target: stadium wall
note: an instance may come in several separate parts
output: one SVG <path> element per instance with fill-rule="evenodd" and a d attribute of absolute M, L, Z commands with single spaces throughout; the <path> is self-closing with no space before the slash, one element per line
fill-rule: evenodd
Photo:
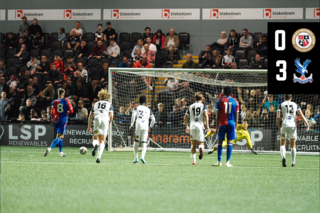
<path fill-rule="evenodd" d="M 103 20 L 103 9 L 144 9 L 187 8 L 200 8 L 200 20 L 147 20 L 110 20 L 116 32 L 143 32 L 145 27 L 149 26 L 154 33 L 158 29 L 162 29 L 164 33 L 168 32 L 170 27 L 176 28 L 176 32 L 189 32 L 191 36 L 191 44 L 193 45 L 194 55 L 198 54 L 200 50 L 204 49 L 206 44 L 210 44 L 217 40 L 220 36 L 221 31 L 228 31 L 233 28 L 238 32 L 241 32 L 243 28 L 248 28 L 249 32 L 267 32 L 267 23 L 271 19 L 259 20 L 202 20 L 202 8 L 296 8 L 303 8 L 304 12 L 306 7 L 319 7 L 319 1 L 315 0 L 307 0 L 303 1 L 299 0 L 271 0 L 267 1 L 263 0 L 247 1 L 230 0 L 230 1 L 195 0 L 173 1 L 169 0 L 153 1 L 139 0 L 133 1 L 129 0 L 113 1 L 102 1 L 72 0 L 68 1 L 60 0 L 49 1 L 29 0 L 25 1 L 17 0 L 1 0 L 1 10 L 6 10 L 6 20 L 0 21 L 0 26 L 1 32 L 7 32 L 9 31 L 18 32 L 20 21 L 8 21 L 8 10 L 47 9 L 53 10 L 56 9 L 101 9 L 101 20 L 80 20 L 83 28 L 85 32 L 95 32 L 97 28 L 97 23 L 103 23 L 104 27 L 107 20 Z M 47 21 L 41 20 L 39 23 L 45 33 L 58 32 L 60 27 L 64 27 L 68 33 L 74 26 L 75 20 Z M 279 19 L 274 19 L 271 21 L 282 22 L 290 22 L 288 21 L 302 22 L 306 21 L 305 14 L 302 19 L 289 20 Z M 320 21 L 318 19 L 308 19 L 307 21 L 314 22 Z M 28 21 L 31 25 L 31 20 Z"/>

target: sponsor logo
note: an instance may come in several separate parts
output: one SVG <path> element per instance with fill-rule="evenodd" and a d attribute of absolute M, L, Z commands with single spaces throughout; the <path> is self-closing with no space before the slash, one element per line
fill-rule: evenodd
<path fill-rule="evenodd" d="M 297 77 L 294 73 L 294 77 L 293 81 L 294 83 L 299 82 L 297 83 L 305 84 L 309 82 L 311 83 L 313 82 L 312 75 L 311 73 L 307 79 L 305 76 L 306 73 L 308 73 L 307 67 L 311 62 L 311 60 L 307 59 L 308 60 L 304 61 L 303 65 L 301 65 L 300 60 L 301 59 L 296 59 L 295 62 L 295 66 L 297 67 L 296 72 L 300 73 L 301 75 L 300 79 L 299 77 Z"/>
<path fill-rule="evenodd" d="M 120 16 L 119 9 L 115 9 L 111 10 L 111 19 L 119 19 Z"/>
<path fill-rule="evenodd" d="M 23 12 L 23 10 L 15 10 L 15 19 L 21 19 L 25 16 L 28 17 L 35 17 L 44 16 L 44 13 L 40 13 L 32 12 L 34 13 Z"/>
<path fill-rule="evenodd" d="M 162 16 L 160 17 L 167 19 L 171 18 L 170 17 L 170 9 L 163 9 L 162 12 Z"/>
<path fill-rule="evenodd" d="M 263 9 L 263 18 L 271 18 L 272 16 L 272 9 Z"/>
<path fill-rule="evenodd" d="M 152 135 L 150 136 L 152 140 L 157 142 L 158 143 L 186 143 L 190 143 L 188 135 L 179 135 L 181 136 L 175 135 Z"/>
<path fill-rule="evenodd" d="M 15 10 L 15 19 L 22 19 L 23 17 L 23 10 Z"/>
<path fill-rule="evenodd" d="M 314 8 L 314 17 L 316 18 L 320 18 L 320 8 Z"/>
<path fill-rule="evenodd" d="M 64 19 L 72 19 L 72 10 L 64 10 Z"/>
<path fill-rule="evenodd" d="M 210 18 L 219 18 L 219 9 L 213 9 L 211 10 L 210 11 Z"/>
<path fill-rule="evenodd" d="M 91 16 L 95 15 L 92 13 L 80 12 L 76 12 L 70 9 L 68 10 L 64 10 L 64 14 L 63 18 L 66 19 L 85 19 L 85 17 Z"/>
<path fill-rule="evenodd" d="M 314 34 L 311 30 L 304 28 L 298 30 L 293 34 L 292 39 L 292 44 L 297 51 L 302 52 L 308 52 L 313 49 L 314 45 L 315 47 L 316 39 Z"/>

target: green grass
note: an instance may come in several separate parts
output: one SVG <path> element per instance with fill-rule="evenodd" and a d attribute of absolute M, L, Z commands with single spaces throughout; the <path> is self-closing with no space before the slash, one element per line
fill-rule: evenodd
<path fill-rule="evenodd" d="M 233 168 L 216 168 L 211 166 L 216 160 L 216 153 L 212 155 L 205 154 L 202 160 L 197 160 L 198 165 L 192 167 L 190 153 L 154 152 L 146 152 L 147 165 L 138 164 L 133 166 L 133 152 L 104 152 L 100 164 L 95 164 L 95 159 L 91 155 L 91 147 L 87 155 L 80 155 L 77 148 L 63 148 L 68 157 L 64 158 L 58 157 L 58 148 L 53 149 L 47 157 L 43 157 L 44 148 L 24 147 L 1 147 L 1 213 L 36 213 L 109 212 L 115 213 L 122 212 L 148 213 L 165 212 L 263 212 L 319 212 L 319 156 L 297 156 L 297 163 L 296 167 L 281 168 L 280 155 L 269 155 L 233 154 L 231 161 Z M 291 164 L 290 154 L 286 163 Z"/>

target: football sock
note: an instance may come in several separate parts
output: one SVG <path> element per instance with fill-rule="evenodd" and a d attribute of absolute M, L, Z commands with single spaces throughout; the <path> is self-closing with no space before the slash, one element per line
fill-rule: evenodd
<path fill-rule="evenodd" d="M 251 142 L 247 141 L 247 143 L 250 149 L 254 148 L 253 147 Z"/>
<path fill-rule="evenodd" d="M 217 151 L 218 161 L 221 162 L 222 152 L 223 152 L 222 143 L 219 142 L 218 144 Z"/>
<path fill-rule="evenodd" d="M 229 162 L 231 157 L 233 147 L 232 143 L 229 143 L 227 147 L 227 162 Z"/>
<path fill-rule="evenodd" d="M 196 161 L 196 154 L 191 154 L 192 160 L 195 161 Z"/>
<path fill-rule="evenodd" d="M 134 142 L 134 151 L 135 159 L 138 159 L 138 150 L 139 142 Z"/>
<path fill-rule="evenodd" d="M 101 159 L 101 157 L 105 147 L 105 144 L 104 143 L 100 143 L 99 146 L 99 150 L 97 158 Z"/>
<path fill-rule="evenodd" d="M 143 145 L 141 158 L 144 158 L 146 153 L 147 145 L 147 143 L 142 143 L 142 145 Z"/>
<path fill-rule="evenodd" d="M 58 137 L 56 137 L 53 141 L 50 147 L 51 149 L 55 147 L 60 141 L 60 138 Z"/>
<path fill-rule="evenodd" d="M 58 144 L 59 148 L 59 152 L 62 152 L 63 144 L 63 138 L 60 138 L 60 140 Z"/>
<path fill-rule="evenodd" d="M 213 131 L 209 131 L 206 135 L 206 138 L 209 137 L 214 134 Z"/>
<path fill-rule="evenodd" d="M 283 160 L 285 158 L 286 150 L 285 146 L 280 146 L 280 153 Z"/>
<path fill-rule="evenodd" d="M 292 164 L 293 163 L 295 163 L 296 153 L 296 148 L 292 148 L 291 151 Z"/>
<path fill-rule="evenodd" d="M 97 144 L 99 147 L 99 141 L 97 140 L 93 140 L 92 145 L 93 143 L 93 147 L 95 147 Z"/>

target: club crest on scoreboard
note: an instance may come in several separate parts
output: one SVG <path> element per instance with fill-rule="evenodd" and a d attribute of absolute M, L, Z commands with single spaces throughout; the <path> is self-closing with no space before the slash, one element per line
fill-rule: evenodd
<path fill-rule="evenodd" d="M 312 74 L 308 77 L 305 76 L 306 73 L 308 73 L 307 67 L 311 62 L 312 61 L 308 59 L 302 63 L 304 64 L 302 65 L 301 66 L 300 59 L 296 58 L 298 59 L 295 59 L 295 66 L 297 67 L 296 72 L 300 73 L 301 75 L 300 79 L 299 77 L 297 77 L 294 73 L 294 77 L 293 81 L 294 83 L 299 82 L 297 83 L 305 84 L 309 82 L 312 83 L 313 81 Z"/>
<path fill-rule="evenodd" d="M 292 39 L 292 44 L 295 49 L 300 52 L 308 52 L 314 48 L 316 41 L 315 35 L 314 34 L 311 30 L 304 28 L 298 30 L 293 34 Z"/>

